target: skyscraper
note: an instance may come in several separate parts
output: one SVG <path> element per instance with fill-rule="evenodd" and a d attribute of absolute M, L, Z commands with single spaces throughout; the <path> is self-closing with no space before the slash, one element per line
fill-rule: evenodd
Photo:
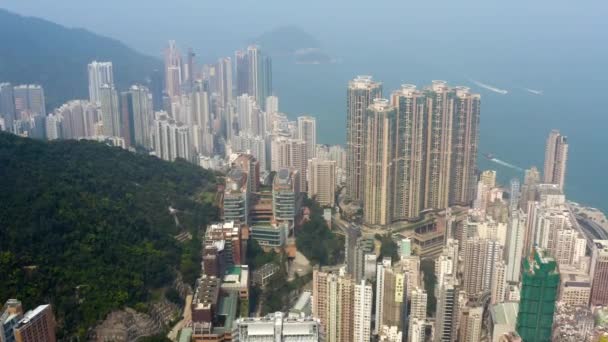
<path fill-rule="evenodd" d="M 475 174 L 479 134 L 480 106 L 480 95 L 471 93 L 469 88 L 465 87 L 456 87 L 451 90 L 454 98 L 453 102 L 452 133 L 452 139 L 451 143 L 452 153 L 450 164 L 450 196 L 449 201 L 450 205 L 457 204 L 464 205 L 468 205 L 474 200 L 477 181 Z"/>
<path fill-rule="evenodd" d="M 251 44 L 246 51 L 237 51 L 235 55 L 236 64 L 237 96 L 248 94 L 254 97 L 259 107 L 264 110 L 266 105 L 265 101 L 268 96 L 272 95 L 272 65 L 271 58 L 262 54 L 260 47 Z"/>
<path fill-rule="evenodd" d="M 371 76 L 360 76 L 349 82 L 347 96 L 347 167 L 347 192 L 350 198 L 358 201 L 362 201 L 364 196 L 364 176 L 365 140 L 366 134 L 365 129 L 368 108 L 373 103 L 373 99 L 381 97 L 382 93 L 382 84 L 372 80 Z"/>
<path fill-rule="evenodd" d="M 563 192 L 565 182 L 568 153 L 568 144 L 567 137 L 561 135 L 558 130 L 552 130 L 547 140 L 545 154 L 545 160 L 543 174 L 544 183 L 551 184 L 557 184 Z"/>
<path fill-rule="evenodd" d="M 608 240 L 594 240 L 592 248 L 592 257 L 590 274 L 592 283 L 591 302 L 592 306 L 608 305 Z"/>
<path fill-rule="evenodd" d="M 114 85 L 113 68 L 112 62 L 102 62 L 92 61 L 88 66 L 89 97 L 89 100 L 93 103 L 99 104 L 101 101 L 101 87 L 106 84 L 112 86 Z"/>
<path fill-rule="evenodd" d="M 453 114 L 452 95 L 446 81 L 433 81 L 431 86 L 425 89 L 425 94 L 427 99 L 426 120 L 428 129 L 425 141 L 426 157 L 424 168 L 424 204 L 423 209 L 433 209 L 446 208 L 449 202 L 450 180 L 450 166 L 452 150 L 451 146 L 452 140 L 452 124 Z"/>
<path fill-rule="evenodd" d="M 560 281 L 560 275 L 557 269 L 557 262 L 551 257 L 547 256 L 543 249 L 538 248 L 527 258 L 523 260 L 522 284 L 519 311 L 517 318 L 516 330 L 524 341 L 551 341 L 553 320 L 555 308 L 555 304 Z"/>
<path fill-rule="evenodd" d="M 311 159 L 315 157 L 316 149 L 316 119 L 311 116 L 301 116 L 297 118 L 298 130 L 298 139 L 303 140 L 306 144 L 307 160 Z"/>
<path fill-rule="evenodd" d="M 396 108 L 394 155 L 393 165 L 394 171 L 394 181 L 393 220 L 399 220 L 410 219 L 418 216 L 422 207 L 421 181 L 424 152 L 424 108 L 425 101 L 424 94 L 416 89 L 415 85 L 403 85 L 401 89 L 392 93 L 392 103 Z"/>
<path fill-rule="evenodd" d="M 100 88 L 99 99 L 103 124 L 103 131 L 105 136 L 112 137 L 122 137 L 121 125 L 118 96 L 114 86 L 110 84 L 103 84 Z"/>
<path fill-rule="evenodd" d="M 319 204 L 325 206 L 333 207 L 335 203 L 336 173 L 336 164 L 334 161 L 317 159 L 316 157 L 308 161 L 308 169 L 307 173 L 309 178 L 308 189 L 308 194 L 310 198 L 314 197 Z"/>
<path fill-rule="evenodd" d="M 364 173 L 364 180 L 363 199 L 364 207 L 363 214 L 365 223 L 374 226 L 384 226 L 392 223 L 392 196 L 394 189 L 392 164 L 395 133 L 395 108 L 390 105 L 388 100 L 376 98 L 368 109 L 365 122 L 365 143 L 363 163 Z"/>
<path fill-rule="evenodd" d="M 165 82 L 166 92 L 170 98 L 172 98 L 181 94 L 181 85 L 184 78 L 182 74 L 182 61 L 180 53 L 178 49 L 174 40 L 170 40 L 167 48 L 165 51 Z"/>

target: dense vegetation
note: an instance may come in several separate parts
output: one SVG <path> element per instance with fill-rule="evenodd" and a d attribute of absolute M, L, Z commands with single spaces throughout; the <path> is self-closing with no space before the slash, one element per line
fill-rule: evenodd
<path fill-rule="evenodd" d="M 125 89 L 134 83 L 144 83 L 151 74 L 154 69 L 162 70 L 161 61 L 138 53 L 116 40 L 96 35 L 83 29 L 71 29 L 37 18 L 25 17 L 0 9 L 0 33 L 0 44 L 3 48 L 0 54 L 0 82 L 10 82 L 14 84 L 31 83 L 42 84 L 45 90 L 47 110 L 52 110 L 68 100 L 78 98 L 83 99 L 88 98 L 87 75 L 87 64 L 94 60 L 113 62 L 115 82 L 119 89 Z"/>
<path fill-rule="evenodd" d="M 149 156 L 139 155 L 91 141 L 41 142 L 0 133 L 0 302 L 10 298 L 19 298 L 27 309 L 48 302 L 52 303 L 60 328 L 60 336 L 83 335 L 87 329 L 112 310 L 128 305 L 137 307 L 151 298 L 151 290 L 161 287 L 172 280 L 176 269 L 184 270 L 184 279 L 192 279 L 201 271 L 198 263 L 200 241 L 180 243 L 173 237 L 178 233 L 188 231 L 194 236 L 208 222 L 217 218 L 217 209 L 207 201 L 215 187 L 215 176 L 200 168 L 182 161 L 170 163 Z M 169 207 L 175 209 L 175 215 L 170 214 Z"/>
<path fill-rule="evenodd" d="M 323 217 L 323 209 L 314 201 L 310 199 L 305 199 L 303 205 L 311 209 L 310 220 L 304 223 L 301 228 L 296 232 L 296 242 L 297 248 L 312 264 L 329 265 L 334 265 L 338 263 L 343 259 L 344 245 L 344 239 L 333 234 Z"/>

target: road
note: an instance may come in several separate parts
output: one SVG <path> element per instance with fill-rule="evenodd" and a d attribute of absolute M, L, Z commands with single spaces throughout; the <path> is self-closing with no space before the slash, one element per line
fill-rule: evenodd
<path fill-rule="evenodd" d="M 182 328 L 187 326 L 191 323 L 192 319 L 191 302 L 192 304 L 192 295 L 188 295 L 185 300 L 184 312 L 183 315 L 182 320 L 177 323 L 169 333 L 167 336 L 171 341 L 177 341 L 178 336 L 179 332 Z"/>

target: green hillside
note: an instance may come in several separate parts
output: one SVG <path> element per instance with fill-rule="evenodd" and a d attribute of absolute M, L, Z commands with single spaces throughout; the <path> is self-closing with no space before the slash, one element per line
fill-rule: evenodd
<path fill-rule="evenodd" d="M 0 301 L 18 297 L 28 309 L 44 302 L 52 302 L 61 329 L 60 336 L 80 334 L 113 309 L 145 302 L 150 299 L 151 291 L 173 280 L 175 268 L 183 271 L 185 279 L 192 281 L 200 269 L 199 241 L 181 244 L 173 236 L 185 230 L 195 233 L 208 222 L 217 218 L 217 209 L 211 203 L 216 185 L 214 175 L 184 161 L 168 162 L 90 141 L 71 141 L 41 142 L 0 133 Z M 179 226 L 169 211 L 169 207 L 176 209 Z"/>
<path fill-rule="evenodd" d="M 115 82 L 119 89 L 125 89 L 134 83 L 143 83 L 148 79 L 154 69 L 162 69 L 161 61 L 155 58 L 143 55 L 131 49 L 119 41 L 94 34 L 86 30 L 67 28 L 42 19 L 25 17 L 0 9 L 0 82 L 10 82 L 14 84 L 31 83 L 42 84 L 45 89 L 47 110 L 52 110 L 68 100 L 88 98 L 87 64 L 94 60 L 113 62 Z"/>

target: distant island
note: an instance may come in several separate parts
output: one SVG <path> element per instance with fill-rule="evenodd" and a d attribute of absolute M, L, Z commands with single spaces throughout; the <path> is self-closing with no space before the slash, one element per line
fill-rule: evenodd
<path fill-rule="evenodd" d="M 323 50 L 321 43 L 315 37 L 299 28 L 292 26 L 285 26 L 268 31 L 253 39 L 252 42 L 262 47 L 265 52 L 274 57 L 284 57 L 293 58 L 294 63 L 299 64 L 327 64 L 334 63 L 337 61 Z"/>

